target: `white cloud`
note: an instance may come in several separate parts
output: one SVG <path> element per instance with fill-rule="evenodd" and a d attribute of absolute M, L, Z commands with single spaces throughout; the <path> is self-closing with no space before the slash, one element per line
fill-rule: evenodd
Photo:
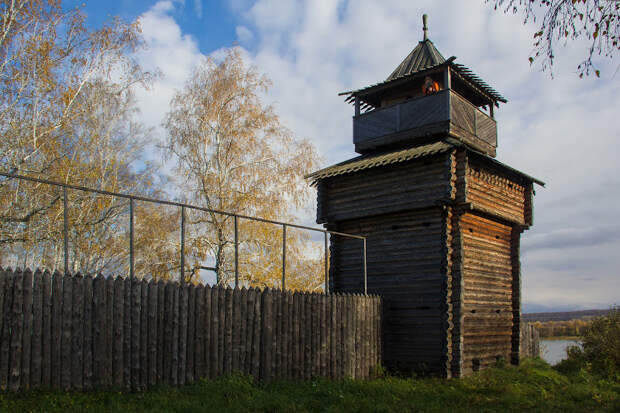
<path fill-rule="evenodd" d="M 196 41 L 191 36 L 182 33 L 181 29 L 175 20 L 170 15 L 175 9 L 175 3 L 168 1 L 160 1 L 139 17 L 147 49 L 139 53 L 138 58 L 145 70 L 158 71 L 160 75 L 149 91 L 139 90 L 137 96 L 143 120 L 147 126 L 155 128 L 155 133 L 152 144 L 157 145 L 164 136 L 160 126 L 175 90 L 182 88 L 192 69 L 203 56 L 199 49 Z M 157 151 L 152 151 L 154 159 L 159 160 L 160 156 Z"/>
<path fill-rule="evenodd" d="M 530 67 L 527 58 L 531 54 L 533 26 L 523 26 L 521 17 L 494 11 L 488 3 L 479 2 L 372 0 L 258 0 L 251 4 L 246 0 L 229 0 L 242 22 L 236 29 L 237 38 L 247 47 L 248 59 L 275 82 L 269 95 L 284 123 L 299 136 L 311 139 L 328 163 L 339 162 L 353 156 L 351 117 L 354 111 L 337 93 L 382 81 L 422 38 L 421 15 L 429 13 L 430 37 L 446 58 L 454 55 L 510 100 L 497 111 L 499 130 L 498 159 L 547 182 L 547 189 L 538 188 L 535 200 L 535 225 L 522 237 L 523 300 L 584 306 L 605 306 L 617 301 L 620 240 L 616 217 L 620 200 L 620 176 L 614 168 L 620 156 L 616 138 L 620 125 L 618 110 L 619 83 L 612 64 L 603 64 L 603 79 L 581 79 L 573 72 L 587 50 L 578 43 L 556 52 L 555 79 Z M 164 75 L 144 105 L 150 119 L 164 112 L 172 90 L 181 86 L 191 67 L 201 56 L 195 41 L 182 33 L 178 25 L 169 15 L 173 3 L 160 2 L 142 17 L 144 32 L 151 49 L 144 57 L 145 64 L 159 65 Z M 595 247 L 590 241 L 601 227 L 609 227 Z M 559 236 L 564 244 L 571 247 L 552 248 Z M 548 240 L 551 246 L 538 247 Z"/>
<path fill-rule="evenodd" d="M 243 26 L 237 26 L 235 30 L 238 39 L 241 43 L 242 44 L 246 44 L 252 40 L 253 38 L 253 34 L 247 27 Z"/>

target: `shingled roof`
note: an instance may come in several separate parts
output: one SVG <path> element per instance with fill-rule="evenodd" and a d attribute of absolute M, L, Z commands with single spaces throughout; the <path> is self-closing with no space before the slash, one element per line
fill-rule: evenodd
<path fill-rule="evenodd" d="M 311 180 L 313 186 L 323 179 L 335 176 L 348 174 L 377 167 L 405 162 L 410 160 L 445 152 L 456 147 L 461 147 L 467 149 L 468 153 L 471 153 L 493 164 L 498 165 L 529 181 L 545 186 L 544 182 L 506 165 L 486 155 L 472 149 L 453 139 L 446 139 L 446 140 L 382 154 L 372 154 L 359 156 L 337 164 L 328 167 L 305 176 L 305 178 Z"/>
<path fill-rule="evenodd" d="M 388 77 L 386 82 L 416 73 L 432 67 L 434 67 L 445 62 L 446 60 L 436 48 L 430 39 L 426 39 L 421 41 Z"/>

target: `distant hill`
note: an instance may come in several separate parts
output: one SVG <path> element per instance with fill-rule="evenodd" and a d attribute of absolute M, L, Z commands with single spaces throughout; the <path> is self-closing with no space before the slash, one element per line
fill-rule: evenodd
<path fill-rule="evenodd" d="M 530 313 L 522 314 L 522 320 L 526 322 L 533 322 L 538 321 L 542 322 L 551 321 L 564 321 L 596 317 L 608 314 L 610 309 L 604 310 L 586 310 L 576 311 L 554 312 L 548 312 Z"/>

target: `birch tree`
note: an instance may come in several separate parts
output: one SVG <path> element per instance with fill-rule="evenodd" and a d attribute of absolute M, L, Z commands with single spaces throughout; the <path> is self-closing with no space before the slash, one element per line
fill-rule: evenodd
<path fill-rule="evenodd" d="M 587 47 L 584 60 L 578 65 L 577 70 L 580 77 L 595 74 L 598 78 L 601 72 L 596 66 L 594 59 L 600 57 L 614 59 L 620 50 L 620 1 L 616 0 L 485 0 L 494 4 L 495 9 L 499 8 L 507 13 L 521 14 L 524 18 L 524 23 L 533 22 L 539 24 L 533 35 L 533 53 L 529 58 L 530 64 L 539 59 L 543 70 L 552 68 L 558 43 L 565 45 L 570 41 L 582 39 L 587 41 Z"/>
<path fill-rule="evenodd" d="M 147 87 L 152 75 L 142 69 L 133 56 L 143 46 L 138 22 L 128 24 L 115 17 L 96 30 L 86 29 L 83 15 L 76 9 L 66 11 L 57 0 L 3 0 L 0 5 L 0 170 L 7 172 L 102 190 L 130 193 L 155 194 L 152 168 L 142 160 L 142 151 L 150 133 L 138 121 L 133 90 L 137 87 Z M 3 264 L 60 268 L 64 255 L 62 244 L 62 191 L 48 185 L 2 177 L 0 184 L 0 245 Z M 127 201 L 80 191 L 69 190 L 70 270 L 87 272 L 123 272 L 127 270 Z M 148 252 L 165 254 L 152 262 L 170 261 L 170 247 L 161 241 Z M 152 225 L 161 224 L 165 227 L 149 228 L 150 234 L 165 229 L 171 217 L 161 217 L 161 211 Z M 149 206 L 140 206 L 136 214 L 158 214 Z M 145 265 L 140 269 L 145 273 L 152 269 Z M 161 276 L 162 266 L 154 272 Z M 164 239 L 162 235 L 150 239 Z M 149 238 L 139 239 L 145 244 Z"/>
<path fill-rule="evenodd" d="M 308 140 L 296 140 L 291 132 L 283 126 L 272 107 L 261 102 L 260 95 L 268 90 L 271 82 L 252 67 L 246 67 L 238 49 L 230 49 L 222 60 L 207 58 L 196 67 L 182 90 L 175 94 L 164 124 L 168 134 L 167 151 L 176 163 L 176 168 L 186 199 L 190 202 L 209 209 L 281 221 L 295 220 L 294 211 L 304 206 L 310 195 L 309 187 L 302 177 L 317 166 L 317 153 Z M 213 262 L 219 283 L 230 283 L 234 275 L 234 223 L 232 217 L 213 212 L 205 213 L 195 211 L 187 213 L 191 235 L 188 240 L 188 274 L 196 274 L 192 270 L 204 262 Z M 239 268 L 242 284 L 256 286 L 278 286 L 282 271 L 282 226 L 240 219 L 238 223 L 239 233 Z M 297 265 L 302 262 L 320 263 L 319 253 L 313 250 L 307 233 L 289 230 L 287 237 L 287 288 L 317 289 L 322 272 L 318 264 L 317 271 L 309 270 L 312 265 Z"/>

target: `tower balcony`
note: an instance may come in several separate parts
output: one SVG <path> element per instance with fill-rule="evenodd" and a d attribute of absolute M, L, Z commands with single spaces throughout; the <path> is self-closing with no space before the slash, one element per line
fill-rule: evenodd
<path fill-rule="evenodd" d="M 353 123 L 353 142 L 355 146 L 355 151 L 363 154 L 383 149 L 413 145 L 427 141 L 432 137 L 449 136 L 458 140 L 478 151 L 494 157 L 496 153 L 497 141 L 497 128 L 495 120 L 452 90 L 442 90 L 434 94 L 415 98 L 399 103 L 354 116 Z"/>

